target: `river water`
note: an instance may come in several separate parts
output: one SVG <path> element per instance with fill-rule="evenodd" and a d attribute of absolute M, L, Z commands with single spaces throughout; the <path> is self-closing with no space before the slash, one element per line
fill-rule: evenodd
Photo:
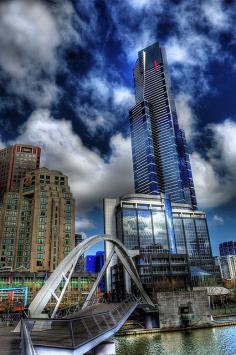
<path fill-rule="evenodd" d="M 145 335 L 121 337 L 116 337 L 116 355 L 196 355 L 236 355 L 236 326 L 228 326 L 224 327 L 201 329 L 189 331 L 180 331 L 164 333 L 160 333 L 153 335 Z"/>

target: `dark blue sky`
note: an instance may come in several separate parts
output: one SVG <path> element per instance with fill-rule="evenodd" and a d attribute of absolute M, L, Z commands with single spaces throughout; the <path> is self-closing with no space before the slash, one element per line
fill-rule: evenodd
<path fill-rule="evenodd" d="M 134 104 L 132 70 L 139 50 L 158 40 L 166 50 L 180 124 L 185 130 L 191 150 L 191 159 L 199 207 L 207 212 L 214 254 L 218 253 L 218 242 L 236 238 L 236 191 L 235 187 L 236 173 L 236 102 L 235 98 L 236 84 L 236 28 L 236 5 L 234 1 L 153 0 L 81 1 L 46 1 L 10 0 L 0 2 L 0 145 L 4 146 L 17 142 L 36 144 L 43 147 L 42 164 L 54 169 L 60 169 L 69 176 L 71 187 L 77 202 L 77 228 L 90 234 L 102 232 L 101 202 L 103 197 L 117 196 L 133 191 L 132 169 L 128 119 L 128 110 Z"/>

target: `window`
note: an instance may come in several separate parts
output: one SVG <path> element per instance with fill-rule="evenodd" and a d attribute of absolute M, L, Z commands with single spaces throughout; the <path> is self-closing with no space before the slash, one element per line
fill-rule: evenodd
<path fill-rule="evenodd" d="M 136 210 L 123 209 L 122 213 L 123 227 L 123 242 L 125 246 L 129 249 L 136 249 L 139 247 L 138 236 L 137 225 L 137 221 Z"/>

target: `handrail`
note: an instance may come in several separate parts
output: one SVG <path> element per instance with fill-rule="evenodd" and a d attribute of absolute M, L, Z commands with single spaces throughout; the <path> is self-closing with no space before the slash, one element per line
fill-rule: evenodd
<path fill-rule="evenodd" d="M 65 314 L 65 316 L 66 316 L 72 313 L 69 311 L 74 311 L 80 310 L 82 309 L 83 303 L 76 303 L 74 304 L 64 308 L 58 309 L 58 310 L 55 315 L 54 319 L 59 317 L 60 316 Z M 88 301 L 88 304 L 86 308 L 96 304 L 102 303 L 104 302 L 98 302 L 102 300 L 101 296 L 100 298 L 96 297 L 97 298 L 92 298 L 92 299 Z"/>
<path fill-rule="evenodd" d="M 31 330 L 33 325 L 34 324 L 26 324 L 29 323 L 22 319 L 21 322 L 21 355 L 36 355 L 30 335 L 30 331 L 32 331 L 28 329 L 29 325 L 31 325 Z"/>
<path fill-rule="evenodd" d="M 129 295 L 133 297 L 129 297 L 127 298 L 122 302 L 118 304 L 112 310 L 102 311 L 104 312 L 99 312 L 95 314 L 91 315 L 83 315 L 75 317 L 65 318 L 43 318 L 43 321 L 47 321 L 50 322 L 54 321 L 56 322 L 65 321 L 76 320 L 93 317 L 97 315 L 101 315 L 109 313 L 114 311 L 122 305 L 122 304 L 127 302 L 130 298 L 141 303 L 141 299 L 137 299 L 134 295 Z M 42 321 L 42 318 L 38 318 L 34 317 L 35 318 L 28 318 L 29 320 L 36 321 Z M 110 304 L 112 304 L 111 302 Z"/>

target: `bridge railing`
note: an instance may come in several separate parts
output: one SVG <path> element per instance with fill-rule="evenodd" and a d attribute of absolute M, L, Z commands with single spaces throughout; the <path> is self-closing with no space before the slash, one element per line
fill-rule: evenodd
<path fill-rule="evenodd" d="M 77 312 L 82 309 L 83 304 L 77 303 L 70 306 L 62 308 L 57 311 L 55 317 L 53 318 L 65 318 L 76 312 Z M 104 299 L 101 297 L 94 297 L 88 302 L 87 307 L 95 305 L 101 303 L 103 303 Z"/>
<path fill-rule="evenodd" d="M 69 319 L 23 319 L 24 328 L 28 332 L 22 332 L 22 336 L 28 335 L 27 336 L 34 345 L 63 348 L 76 348 L 116 327 L 117 325 L 125 316 L 133 304 L 137 304 L 138 300 L 135 296 L 131 295 L 128 298 L 111 310 L 91 315 L 87 315 Z M 30 342 L 28 338 L 26 342 Z"/>

